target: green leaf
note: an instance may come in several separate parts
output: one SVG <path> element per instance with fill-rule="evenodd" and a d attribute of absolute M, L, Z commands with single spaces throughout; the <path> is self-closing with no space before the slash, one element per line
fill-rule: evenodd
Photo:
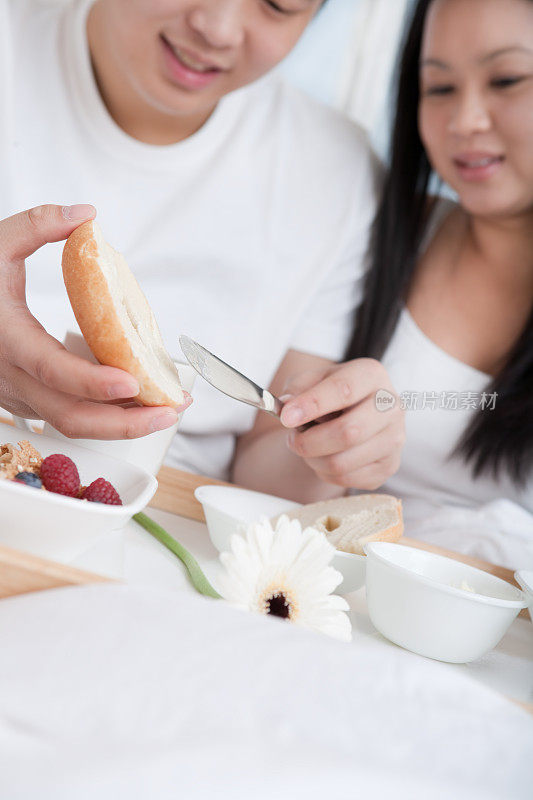
<path fill-rule="evenodd" d="M 210 584 L 198 563 L 188 550 L 167 533 L 163 528 L 145 514 L 141 512 L 134 515 L 133 518 L 136 522 L 158 540 L 181 560 L 187 571 L 194 588 L 201 594 L 218 599 L 221 597 Z"/>

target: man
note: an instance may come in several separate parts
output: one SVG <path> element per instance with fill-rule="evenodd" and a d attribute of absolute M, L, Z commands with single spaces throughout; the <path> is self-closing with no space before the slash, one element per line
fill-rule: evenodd
<path fill-rule="evenodd" d="M 7 24 L 2 27 L 4 66 L 0 75 L 3 121 L 0 218 L 43 203 L 76 204 L 88 200 L 96 207 L 106 239 L 126 256 L 154 310 L 168 349 L 176 357 L 178 333 L 186 332 L 265 385 L 284 383 L 292 373 L 328 368 L 341 358 L 349 335 L 374 207 L 374 165 L 364 138 L 357 128 L 267 73 L 289 52 L 322 3 L 317 0 L 81 0 L 58 8 L 31 0 L 0 1 Z M 47 209 L 4 223 L 0 246 L 5 252 L 0 305 L 5 324 L 0 335 L 0 405 L 15 414 L 46 419 L 66 435 L 100 439 L 139 436 L 174 423 L 175 411 L 102 406 L 102 401 L 132 393 L 131 379 L 73 358 L 40 327 L 25 305 L 23 257 L 47 240 L 58 241 L 94 212 L 91 208 L 74 211 L 78 218 L 64 220 L 59 209 Z M 253 411 L 223 397 L 201 382 L 169 456 L 172 464 L 221 477 L 229 477 L 236 439 L 252 427 Z M 46 246 L 32 258 L 27 301 L 36 318 L 59 340 L 73 323 L 60 275 L 60 246 Z M 340 492 L 321 477 L 321 470 L 287 450 L 282 428 L 271 434 L 271 467 L 258 463 L 265 489 L 276 487 L 303 500 Z M 19 236 L 22 245 L 13 249 L 5 246 Z"/>

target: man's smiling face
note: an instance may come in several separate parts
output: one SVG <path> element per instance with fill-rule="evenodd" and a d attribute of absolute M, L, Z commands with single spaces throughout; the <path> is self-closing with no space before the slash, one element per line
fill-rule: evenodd
<path fill-rule="evenodd" d="M 321 0 L 97 0 L 90 13 L 98 17 L 99 43 L 92 56 L 105 52 L 112 67 L 140 100 L 162 113 L 178 116 L 194 115 L 207 117 L 224 95 L 255 80 L 272 68 L 288 54 L 321 4 Z"/>

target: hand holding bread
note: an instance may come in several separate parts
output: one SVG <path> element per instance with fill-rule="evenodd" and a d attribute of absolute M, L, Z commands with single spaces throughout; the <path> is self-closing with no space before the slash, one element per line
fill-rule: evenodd
<path fill-rule="evenodd" d="M 319 371 L 306 372 L 294 377 L 285 388 L 284 396 L 288 398 L 282 411 L 281 420 L 285 426 L 292 429 L 288 435 L 287 446 L 303 459 L 319 478 L 328 483 L 348 488 L 372 491 L 383 485 L 399 468 L 405 436 L 404 413 L 401 408 L 386 370 L 377 360 L 361 358 L 338 365 L 329 366 Z M 391 398 L 390 408 L 379 410 L 375 395 L 381 390 Z M 313 420 L 320 423 L 300 433 L 297 428 Z"/>
<path fill-rule="evenodd" d="M 0 405 L 13 414 L 47 421 L 67 437 L 113 439 L 134 438 L 171 426 L 177 420 L 177 413 L 189 404 L 190 397 L 180 406 L 175 394 L 177 409 L 165 407 L 144 407 L 122 408 L 109 402 L 136 397 L 142 391 L 140 379 L 117 365 L 95 365 L 70 353 L 56 340 L 47 333 L 27 308 L 25 289 L 25 259 L 48 242 L 56 242 L 66 239 L 75 229 L 95 216 L 95 208 L 86 205 L 67 207 L 45 205 L 22 212 L 0 222 L 0 314 L 2 321 L 0 328 Z"/>

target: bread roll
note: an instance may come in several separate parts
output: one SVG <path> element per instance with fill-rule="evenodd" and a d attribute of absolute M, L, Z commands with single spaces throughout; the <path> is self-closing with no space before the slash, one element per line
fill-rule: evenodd
<path fill-rule="evenodd" d="M 329 542 L 339 550 L 346 552 L 364 555 L 363 545 L 371 541 L 383 541 L 396 542 L 403 534 L 403 522 L 401 501 L 393 496 L 382 494 L 362 494 L 309 504 L 288 513 L 289 518 L 299 520 L 303 528 L 308 527 L 316 528 L 325 534 Z"/>
<path fill-rule="evenodd" d="M 90 221 L 77 228 L 68 238 L 63 249 L 62 266 L 65 285 L 77 322 L 90 349 L 101 364 L 121 368 L 137 379 L 140 389 L 135 399 L 143 405 L 152 406 L 162 405 L 175 407 L 184 402 L 184 396 L 176 367 L 166 351 L 153 313 L 135 278 L 122 255 L 107 244 L 97 223 Z"/>

